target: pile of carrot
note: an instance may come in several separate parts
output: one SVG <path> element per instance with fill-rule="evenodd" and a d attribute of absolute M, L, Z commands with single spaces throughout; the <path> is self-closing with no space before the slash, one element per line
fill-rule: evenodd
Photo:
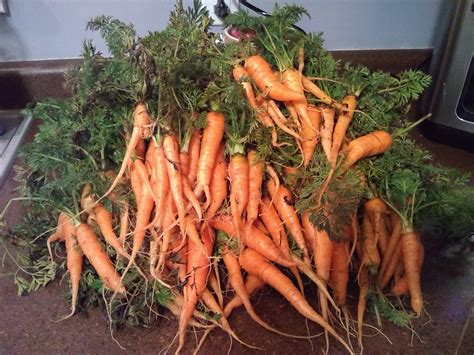
<path fill-rule="evenodd" d="M 268 330 L 284 336 L 306 338 L 300 334 L 288 334 L 276 329 L 261 318 L 253 307 L 251 297 L 267 284 L 282 295 L 299 313 L 323 328 L 327 343 L 332 336 L 351 354 L 355 350 L 341 333 L 351 334 L 341 317 L 340 326 L 331 323 L 331 314 L 343 315 L 349 321 L 346 303 L 350 269 L 355 272 L 360 289 L 357 311 L 358 335 L 362 342 L 362 328 L 368 292 L 390 286 L 394 295 L 409 294 L 413 311 L 419 315 L 424 307 L 420 284 L 420 271 L 423 261 L 423 245 L 419 234 L 404 223 L 398 213 L 377 197 L 368 199 L 347 225 L 345 238 L 339 242 L 331 240 L 327 232 L 314 224 L 308 212 L 302 213 L 295 207 L 297 199 L 286 184 L 297 183 L 299 166 L 286 166 L 282 176 L 250 147 L 226 155 L 226 117 L 219 111 L 206 112 L 204 129 L 192 128 L 187 146 L 180 146 L 177 133 L 157 131 L 146 102 L 137 102 L 133 114 L 133 130 L 126 143 L 126 152 L 117 173 L 110 174 L 110 186 L 104 196 L 97 196 L 88 184 L 83 187 L 80 214 L 60 212 L 56 229 L 47 242 L 64 241 L 67 252 L 67 267 L 70 274 L 72 301 L 70 317 L 75 311 L 84 255 L 113 297 L 125 297 L 127 290 L 123 281 L 130 268 L 136 268 L 145 279 L 157 281 L 172 292 L 174 298 L 166 305 L 179 319 L 177 353 L 183 348 L 189 325 L 207 328 L 206 335 L 217 326 L 245 345 L 228 321 L 231 312 L 242 304 L 253 320 Z M 319 204 L 331 181 L 353 171 L 360 160 L 388 151 L 393 143 L 389 132 L 377 131 L 351 140 L 346 134 L 357 106 L 357 96 L 348 94 L 341 102 L 335 101 L 302 73 L 302 66 L 277 73 L 260 55 L 254 55 L 234 67 L 232 77 L 243 86 L 246 100 L 260 123 L 269 129 L 272 145 L 280 145 L 278 131 L 291 136 L 301 155 L 301 166 L 308 166 L 318 148 L 323 151 L 331 170 L 315 197 L 314 204 Z M 319 307 L 305 297 L 303 282 L 308 279 L 317 285 Z M 120 273 L 103 245 L 108 244 L 127 266 Z M 235 294 L 229 299 L 223 296 L 223 275 L 219 272 L 218 263 L 225 269 L 229 287 Z M 120 206 L 120 219 L 116 221 L 104 202 L 108 198 Z M 117 187 L 132 189 L 133 201 L 120 201 Z M 199 309 L 200 303 L 219 316 L 209 322 Z M 307 103 L 308 94 L 318 101 L 317 105 Z"/>

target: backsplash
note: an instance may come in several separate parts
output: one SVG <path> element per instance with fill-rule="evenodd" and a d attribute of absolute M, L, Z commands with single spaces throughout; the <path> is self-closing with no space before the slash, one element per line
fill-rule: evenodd
<path fill-rule="evenodd" d="M 123 21 L 133 23 L 139 35 L 144 35 L 150 30 L 161 29 L 165 26 L 170 11 L 174 5 L 173 0 L 136 0 L 132 1 L 116 0 L 9 0 L 10 15 L 0 15 L 0 62 L 13 61 L 24 61 L 59 58 L 76 58 L 80 55 L 82 43 L 85 38 L 91 38 L 98 47 L 105 52 L 104 45 L 97 34 L 85 30 L 86 23 L 92 17 L 104 14 L 114 16 Z M 300 0 L 294 2 L 305 7 L 311 15 L 311 19 L 304 18 L 299 25 L 309 32 L 323 32 L 328 50 L 432 48 L 435 41 L 437 26 L 451 0 Z M 253 3 L 268 11 L 272 10 L 275 0 L 255 0 Z M 190 4 L 192 0 L 184 0 L 185 7 Z M 277 1 L 282 5 L 290 1 Z"/>

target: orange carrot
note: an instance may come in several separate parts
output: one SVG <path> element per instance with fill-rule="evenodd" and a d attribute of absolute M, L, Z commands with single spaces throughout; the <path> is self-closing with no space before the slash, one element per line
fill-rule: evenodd
<path fill-rule="evenodd" d="M 385 274 L 386 268 L 392 257 L 396 249 L 400 239 L 401 235 L 402 222 L 400 218 L 397 213 L 392 213 L 391 218 L 392 222 L 392 226 L 393 226 L 391 235 L 389 239 L 385 253 L 380 265 L 379 275 L 380 277 Z"/>
<path fill-rule="evenodd" d="M 307 338 L 285 333 L 278 330 L 272 327 L 262 319 L 258 315 L 255 311 L 250 301 L 248 292 L 245 287 L 242 275 L 240 269 L 239 263 L 235 255 L 229 250 L 225 250 L 222 254 L 223 260 L 228 273 L 229 281 L 236 294 L 240 297 L 247 312 L 254 321 L 264 328 L 274 333 L 288 337 L 297 338 Z"/>
<path fill-rule="evenodd" d="M 186 175 L 182 175 L 182 179 L 183 195 L 192 206 L 197 215 L 198 220 L 202 220 L 202 213 L 199 200 L 195 196 L 193 191 L 190 186 Z"/>
<path fill-rule="evenodd" d="M 129 262 L 124 272 L 124 276 L 131 266 L 135 261 L 135 259 L 144 241 L 147 228 L 148 228 L 151 214 L 154 206 L 154 200 L 151 189 L 142 181 L 137 189 L 133 189 L 133 184 L 132 187 L 137 203 L 137 209 L 135 227 L 133 234 L 133 244 Z M 144 168 L 144 163 L 136 159 L 130 167 L 130 177 L 131 181 L 139 180 L 143 177 L 140 174 L 139 170 Z"/>
<path fill-rule="evenodd" d="M 362 159 L 366 157 L 370 157 L 387 151 L 391 147 L 393 140 L 391 136 L 388 132 L 384 131 L 375 131 L 360 137 L 350 142 L 346 150 L 347 152 L 342 169 L 346 171 L 351 167 L 357 162 Z"/>
<path fill-rule="evenodd" d="M 111 193 L 115 188 L 124 174 L 126 169 L 130 162 L 133 154 L 136 154 L 135 149 L 139 143 L 142 138 L 150 137 L 151 133 L 150 129 L 152 121 L 150 116 L 144 103 L 140 102 L 136 105 L 133 117 L 134 115 L 134 127 L 129 141 L 126 150 L 120 169 L 114 180 L 111 185 L 107 191 L 97 202 L 98 203 L 102 199 Z"/>
<path fill-rule="evenodd" d="M 301 73 L 297 70 L 291 68 L 284 71 L 282 75 L 282 80 L 285 85 L 292 90 L 301 94 L 302 98 L 299 100 L 292 100 L 292 104 L 298 115 L 300 119 L 301 125 L 303 125 L 303 120 L 309 128 L 315 132 L 317 131 L 317 127 L 313 126 L 312 121 L 309 116 L 308 111 L 308 103 L 304 94 L 304 89 L 302 85 L 302 77 Z"/>
<path fill-rule="evenodd" d="M 321 111 L 323 120 L 321 130 L 321 144 L 328 160 L 329 161 L 331 157 L 332 138 L 333 128 L 334 126 L 335 110 L 331 108 L 324 107 Z"/>
<path fill-rule="evenodd" d="M 277 142 L 278 138 L 277 133 L 272 120 L 268 113 L 266 111 L 265 107 L 262 107 L 262 101 L 257 102 L 252 86 L 250 82 L 250 77 L 244 67 L 238 65 L 233 68 L 233 76 L 235 80 L 241 83 L 244 89 L 247 100 L 250 106 L 254 109 L 256 116 L 257 120 L 261 123 L 266 127 L 272 127 L 272 145 L 279 146 Z"/>
<path fill-rule="evenodd" d="M 360 347 L 362 352 L 363 321 L 364 317 L 368 293 L 369 289 L 368 276 L 368 271 L 366 267 L 362 264 L 359 276 L 359 298 L 357 308 L 358 337 Z"/>
<path fill-rule="evenodd" d="M 103 204 L 99 203 L 94 208 L 94 214 L 95 220 L 106 242 L 113 247 L 116 252 L 120 255 L 128 259 L 130 256 L 124 249 L 113 229 L 112 222 L 113 217 L 111 212 L 108 211 Z"/>
<path fill-rule="evenodd" d="M 280 82 L 273 72 L 269 64 L 265 60 L 264 58 L 259 55 L 255 55 L 246 59 L 245 64 L 245 68 L 259 89 L 275 100 L 282 101 L 296 101 L 304 99 L 304 94 L 293 91 Z"/>
<path fill-rule="evenodd" d="M 203 133 L 200 150 L 197 174 L 197 183 L 195 187 L 194 192 L 198 199 L 204 191 L 206 197 L 206 201 L 203 210 L 206 211 L 211 201 L 209 187 L 216 158 L 224 132 L 224 128 L 225 124 L 224 117 L 221 113 L 215 112 L 208 112 L 206 116 L 206 127 Z"/>
<path fill-rule="evenodd" d="M 239 261 L 240 265 L 250 274 L 258 276 L 267 284 L 274 288 L 289 301 L 298 312 L 307 318 L 315 322 L 321 326 L 332 335 L 352 354 L 352 350 L 349 346 L 337 333 L 332 326 L 319 315 L 308 303 L 302 294 L 296 288 L 288 277 L 287 277 L 273 265 L 262 257 L 259 253 L 247 248 L 240 254 Z"/>
<path fill-rule="evenodd" d="M 204 228 L 201 234 L 202 245 L 195 243 L 194 238 L 189 237 L 187 245 L 188 251 L 187 255 L 186 280 L 186 284 L 184 287 L 184 304 L 180 315 L 178 336 L 179 342 L 177 353 L 181 349 L 184 344 L 185 332 L 196 306 L 197 302 L 201 297 L 206 288 L 207 278 L 210 266 L 210 260 L 215 238 L 214 232 L 209 228 Z"/>
<path fill-rule="evenodd" d="M 271 118 L 278 127 L 286 133 L 290 135 L 296 139 L 296 140 L 301 142 L 302 138 L 299 134 L 285 124 L 286 119 L 281 112 L 274 101 L 272 100 L 268 100 L 267 104 L 261 105 L 266 108 L 267 111 Z"/>
<path fill-rule="evenodd" d="M 121 282 L 121 278 L 115 269 L 107 254 L 102 247 L 97 236 L 89 225 L 85 223 L 82 223 L 74 229 L 77 237 L 77 241 L 84 254 L 92 265 L 98 274 L 104 284 L 105 287 L 110 289 L 117 293 L 121 294 L 125 292 L 125 289 Z"/>
<path fill-rule="evenodd" d="M 269 198 L 265 196 L 262 198 L 260 208 L 259 210 L 261 219 L 263 222 L 274 242 L 280 249 L 285 256 L 290 260 L 291 258 L 291 253 L 288 242 L 288 239 L 281 220 L 276 210 L 272 204 Z M 290 271 L 292 272 L 296 279 L 302 293 L 304 288 L 297 266 L 291 266 Z"/>
<path fill-rule="evenodd" d="M 313 254 L 313 256 L 317 249 L 316 244 L 316 231 L 314 225 L 311 223 L 310 218 L 310 212 L 306 212 L 302 215 L 301 222 L 304 233 L 306 242 L 308 246 L 308 247 Z"/>
<path fill-rule="evenodd" d="M 293 198 L 290 191 L 285 187 L 281 185 L 277 188 L 276 182 L 271 179 L 267 182 L 267 187 L 276 209 L 286 227 L 291 234 L 298 246 L 303 252 L 305 261 L 309 263 L 309 256 L 303 233 L 294 205 Z"/>
<path fill-rule="evenodd" d="M 317 98 L 323 102 L 324 104 L 332 106 L 338 109 L 339 109 L 343 106 L 341 104 L 335 101 L 328 95 L 309 79 L 303 76 L 302 79 L 302 84 L 305 90 L 309 91 L 310 92 Z"/>
<path fill-rule="evenodd" d="M 229 166 L 230 192 L 230 200 L 231 212 L 233 220 L 233 224 L 236 230 L 237 237 L 240 237 L 240 230 L 242 226 L 242 215 L 247 205 L 249 197 L 249 163 L 245 155 L 237 153 L 232 156 Z"/>
<path fill-rule="evenodd" d="M 248 235 L 243 234 L 243 243 L 259 253 L 266 258 L 281 265 L 289 267 L 295 264 L 294 262 L 287 258 L 277 246 L 273 242 L 270 238 L 254 226 L 253 226 Z M 215 218 L 209 223 L 212 227 L 225 233 L 232 238 L 236 238 L 235 230 L 232 224 L 232 218 L 228 215 L 221 215 Z"/>
<path fill-rule="evenodd" d="M 377 248 L 377 242 L 373 227 L 371 222 L 369 218 L 366 213 L 364 213 L 363 220 L 363 227 L 364 237 L 362 245 L 363 245 L 363 258 L 362 262 L 365 266 L 374 268 L 378 269 L 380 262 L 380 255 Z"/>
<path fill-rule="evenodd" d="M 246 211 L 247 213 L 247 226 L 251 226 L 258 216 L 258 210 L 261 199 L 261 192 L 265 166 L 263 160 L 256 160 L 256 153 L 254 150 L 250 150 L 247 155 L 248 162 L 249 168 L 248 195 L 248 202 Z"/>
<path fill-rule="evenodd" d="M 189 174 L 189 155 L 187 151 L 180 151 L 179 155 L 180 165 L 180 171 L 182 176 L 188 178 Z"/>
<path fill-rule="evenodd" d="M 205 218 L 207 221 L 213 218 L 216 213 L 219 209 L 227 196 L 227 166 L 224 153 L 225 148 L 222 143 L 217 154 L 215 165 L 214 167 L 210 184 L 210 190 L 211 202 L 206 212 Z"/>
<path fill-rule="evenodd" d="M 383 274 L 379 277 L 379 285 L 381 289 L 385 288 L 385 287 L 394 274 L 400 261 L 402 257 L 402 245 L 400 241 L 399 241 L 389 261 L 386 265 L 386 267 Z"/>
<path fill-rule="evenodd" d="M 80 280 L 82 272 L 83 257 L 83 253 L 81 249 L 77 244 L 77 241 L 75 235 L 75 227 L 72 218 L 63 212 L 61 212 L 58 217 L 58 226 L 56 231 L 53 235 L 49 237 L 47 242 L 49 251 L 50 249 L 50 243 L 60 240 L 64 240 L 67 254 L 67 269 L 70 275 L 71 285 L 71 294 L 72 298 L 71 303 L 71 312 L 67 315 L 61 318 L 60 321 L 68 318 L 75 314 L 77 302 Z M 52 259 L 51 250 L 50 252 L 51 257 Z"/>
<path fill-rule="evenodd" d="M 406 275 L 402 276 L 399 280 L 395 282 L 392 288 L 392 293 L 395 295 L 400 296 L 407 293 L 409 291 L 408 288 L 408 280 Z M 424 256 L 425 254 L 423 245 L 420 242 L 420 253 L 418 261 L 419 261 L 420 268 L 421 270 L 424 260 Z"/>
<path fill-rule="evenodd" d="M 330 280 L 334 293 L 334 299 L 337 305 L 341 306 L 345 304 L 346 300 L 347 286 L 349 278 L 349 265 L 350 261 L 349 256 L 349 247 L 347 242 L 340 242 L 338 243 L 333 243 L 333 247 L 332 262 L 330 274 Z"/>
<path fill-rule="evenodd" d="M 297 184 L 298 180 L 299 170 L 297 167 L 289 166 L 284 166 L 283 169 L 283 175 L 286 185 L 290 186 L 294 186 Z"/>
<path fill-rule="evenodd" d="M 83 253 L 82 249 L 78 246 L 78 241 L 75 235 L 75 227 L 73 222 L 71 218 L 67 217 L 65 221 L 64 230 L 64 238 L 67 254 L 67 270 L 69 271 L 71 283 L 71 312 L 66 318 L 73 315 L 75 312 L 78 298 L 79 286 L 82 272 L 83 258 Z"/>
<path fill-rule="evenodd" d="M 128 232 L 129 222 L 129 203 L 125 201 L 122 205 L 122 207 L 120 215 L 120 225 L 119 240 L 123 248 L 124 248 L 126 236 Z"/>
<path fill-rule="evenodd" d="M 166 160 L 166 166 L 170 184 L 170 190 L 178 212 L 178 220 L 181 233 L 184 235 L 185 218 L 186 214 L 186 208 L 184 199 L 180 161 L 178 143 L 176 137 L 170 134 L 163 139 L 163 149 Z"/>
<path fill-rule="evenodd" d="M 135 148 L 135 155 L 139 158 L 143 160 L 145 158 L 146 152 L 146 148 L 145 141 L 142 137 L 141 139 L 139 139 Z"/>
<path fill-rule="evenodd" d="M 250 82 L 250 77 L 246 69 L 240 65 L 235 65 L 233 71 L 233 76 L 234 80 L 240 82 L 242 85 L 244 89 L 248 103 L 254 109 L 258 109 L 258 106 L 255 99 L 255 94 L 253 90 L 252 85 Z"/>
<path fill-rule="evenodd" d="M 51 243 L 64 239 L 64 227 L 66 223 L 66 221 L 68 217 L 64 212 L 61 212 L 58 216 L 58 220 L 57 225 L 55 231 L 47 240 L 47 246 L 51 260 L 53 260 L 53 256 L 51 247 Z"/>
<path fill-rule="evenodd" d="M 333 251 L 334 243 L 330 240 L 328 235 L 325 231 L 321 231 L 315 228 L 315 251 L 313 251 L 314 261 L 316 268 L 317 275 L 323 280 L 325 287 L 329 279 L 332 260 Z M 318 289 L 319 296 L 322 316 L 326 321 L 329 319 L 329 312 L 328 299 L 325 295 L 321 289 Z M 329 341 L 327 332 L 325 330 L 326 342 L 326 352 L 328 351 Z"/>
<path fill-rule="evenodd" d="M 385 227 L 385 223 L 383 217 L 383 215 L 387 213 L 387 207 L 385 203 L 379 198 L 373 198 L 364 203 L 364 210 L 368 217 L 373 227 L 376 242 L 380 250 L 380 253 L 383 259 L 387 247 L 388 241 L 387 233 Z"/>
<path fill-rule="evenodd" d="M 166 163 L 166 157 L 165 157 L 162 144 L 153 139 L 150 145 L 155 146 L 153 160 L 155 168 L 154 185 L 153 185 L 156 198 L 155 215 L 160 216 L 164 215 L 164 211 L 166 207 L 165 202 L 166 196 L 169 190 L 170 185 L 169 180 Z M 157 223 L 156 227 L 161 228 L 161 217 L 157 219 Z"/>
<path fill-rule="evenodd" d="M 423 306 L 423 297 L 420 282 L 420 275 L 421 269 L 419 261 L 421 243 L 418 236 L 414 231 L 406 230 L 402 232 L 401 241 L 404 266 L 405 270 L 405 274 L 407 278 L 412 310 L 417 314 L 421 314 Z"/>
<path fill-rule="evenodd" d="M 244 285 L 247 293 L 250 296 L 262 288 L 265 284 L 263 280 L 256 276 L 248 274 Z M 243 305 L 243 301 L 237 293 L 226 305 L 224 309 L 224 316 L 229 317 L 233 310 L 239 306 Z"/>
<path fill-rule="evenodd" d="M 320 125 L 321 111 L 317 108 L 309 104 L 307 111 L 308 111 L 308 116 L 311 122 L 311 126 L 309 126 L 304 119 L 301 123 L 301 130 L 302 142 L 301 142 L 303 157 L 304 166 L 307 166 L 311 160 L 314 152 L 317 145 L 320 133 Z"/>
<path fill-rule="evenodd" d="M 355 96 L 351 95 L 347 95 L 342 101 L 343 106 L 339 114 L 332 136 L 332 143 L 329 160 L 331 166 L 335 167 L 336 163 L 338 154 L 345 137 L 346 132 L 352 120 L 355 107 L 357 102 Z"/>
<path fill-rule="evenodd" d="M 197 173 L 199 161 L 199 157 L 201 146 L 201 131 L 196 128 L 191 135 L 188 151 L 189 153 L 189 173 L 188 177 L 189 185 L 192 189 L 196 180 Z"/>
<path fill-rule="evenodd" d="M 156 274 L 159 275 L 163 272 L 163 270 L 165 263 L 166 254 L 170 245 L 171 239 L 174 234 L 174 230 L 171 226 L 174 220 L 174 216 L 176 212 L 176 208 L 173 202 L 172 198 L 171 193 L 167 193 L 164 199 L 165 205 L 169 208 L 164 209 L 163 213 L 162 226 L 163 232 L 160 248 L 159 258 L 157 264 L 156 269 Z"/>
<path fill-rule="evenodd" d="M 287 110 L 292 121 L 297 124 L 301 124 L 298 117 L 298 114 L 293 103 L 293 102 L 289 101 L 291 102 L 286 102 L 284 103 Z"/>
<path fill-rule="evenodd" d="M 223 330 L 227 332 L 231 336 L 240 343 L 250 348 L 254 349 L 263 350 L 263 349 L 248 344 L 242 341 L 235 333 L 230 326 L 227 319 L 224 314 L 224 312 L 206 287 L 202 295 L 202 300 L 205 305 L 213 312 L 217 314 L 221 315 L 218 321 Z M 207 330 L 204 336 L 209 332 Z M 199 343 L 202 344 L 202 339 Z M 200 345 L 198 345 L 198 350 Z"/>

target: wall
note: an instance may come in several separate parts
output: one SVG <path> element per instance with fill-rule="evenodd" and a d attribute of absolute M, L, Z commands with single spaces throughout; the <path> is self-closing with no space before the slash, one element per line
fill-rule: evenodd
<path fill-rule="evenodd" d="M 133 22 L 139 35 L 144 35 L 150 30 L 161 29 L 165 26 L 170 11 L 173 7 L 174 1 L 168 0 L 9 0 L 10 16 L 0 15 L 0 61 L 12 61 L 60 58 L 72 58 L 80 56 L 82 41 L 86 38 L 92 38 L 100 49 L 104 48 L 97 34 L 85 31 L 86 22 L 91 17 L 104 14 L 114 16 L 126 22 Z M 447 0 L 301 0 L 295 1 L 310 10 L 311 19 L 304 18 L 300 25 L 307 31 L 324 32 L 327 49 L 332 50 L 409 48 L 432 48 L 435 40 L 436 29 Z M 274 0 L 253 0 L 260 7 L 270 11 L 273 6 Z M 192 0 L 184 0 L 186 5 Z M 290 1 L 278 1 L 283 4 Z M 205 3 L 215 3 L 209 0 Z"/>

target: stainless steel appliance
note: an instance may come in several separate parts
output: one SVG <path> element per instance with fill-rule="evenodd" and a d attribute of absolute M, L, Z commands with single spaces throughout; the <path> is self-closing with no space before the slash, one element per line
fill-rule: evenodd
<path fill-rule="evenodd" d="M 469 137 L 468 142 L 473 142 L 474 135 L 474 2 L 465 0 L 449 2 L 450 9 L 446 9 L 445 19 L 451 19 L 447 25 L 446 36 L 435 48 L 430 72 L 434 80 L 430 97 L 425 103 L 424 111 L 432 112 L 431 122 L 438 125 L 437 133 L 441 132 L 444 139 L 447 143 L 458 143 L 458 137 Z M 470 143 L 471 148 L 474 148 L 474 144 Z"/>

